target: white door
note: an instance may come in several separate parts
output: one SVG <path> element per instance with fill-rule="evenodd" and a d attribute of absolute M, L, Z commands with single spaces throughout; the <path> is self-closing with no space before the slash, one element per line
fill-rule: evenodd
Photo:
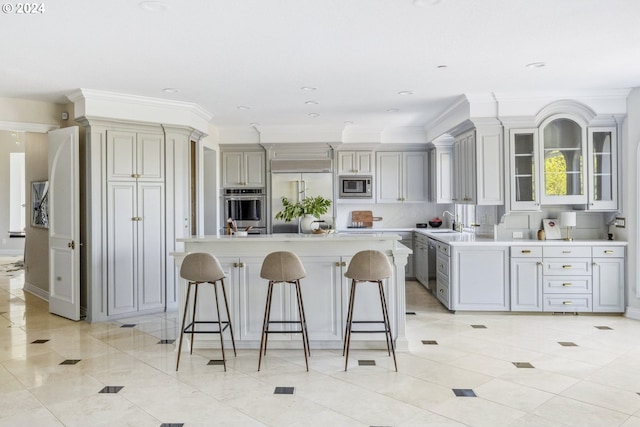
<path fill-rule="evenodd" d="M 70 127 L 49 132 L 48 136 L 49 204 L 49 312 L 74 320 L 80 320 L 80 257 L 79 222 L 79 127 Z"/>

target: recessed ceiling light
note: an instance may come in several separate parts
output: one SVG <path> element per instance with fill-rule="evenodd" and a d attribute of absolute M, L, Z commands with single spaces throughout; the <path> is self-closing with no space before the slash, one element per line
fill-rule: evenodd
<path fill-rule="evenodd" d="M 344 122 L 345 125 L 349 125 L 355 123 L 352 121 L 344 121 Z"/>
<path fill-rule="evenodd" d="M 304 86 L 300 88 L 302 89 L 300 90 L 309 91 L 314 91 L 318 89 L 315 87 Z"/>
<path fill-rule="evenodd" d="M 533 63 L 526 64 L 525 67 L 528 68 L 542 68 L 546 66 L 546 63 L 544 62 L 531 62 Z"/>
<path fill-rule="evenodd" d="M 413 95 L 413 92 L 411 91 L 401 91 L 397 93 L 400 95 Z"/>
<path fill-rule="evenodd" d="M 399 111 L 399 109 L 395 108 L 390 108 L 392 109 L 388 109 L 385 111 L 394 113 Z"/>
<path fill-rule="evenodd" d="M 236 107 L 238 108 L 236 109 L 241 110 L 249 110 L 250 108 L 251 107 L 241 105 Z"/>
<path fill-rule="evenodd" d="M 162 1 L 153 0 L 153 1 L 143 1 L 137 4 L 143 10 L 150 12 L 164 12 L 168 10 L 170 6 L 166 2 Z"/>
<path fill-rule="evenodd" d="M 319 114 L 317 113 L 309 113 L 308 115 L 311 117 L 319 117 Z"/>
<path fill-rule="evenodd" d="M 310 101 L 306 101 L 305 104 L 310 105 L 316 105 L 320 104 L 316 101 L 308 100 Z"/>
<path fill-rule="evenodd" d="M 427 4 L 436 5 L 440 3 L 442 1 L 440 0 L 413 0 L 412 2 L 415 7 L 422 7 L 426 5 Z"/>
<path fill-rule="evenodd" d="M 163 88 L 162 91 L 168 93 L 176 93 L 180 92 L 180 89 L 176 88 L 172 88 L 170 87 L 168 88 Z"/>

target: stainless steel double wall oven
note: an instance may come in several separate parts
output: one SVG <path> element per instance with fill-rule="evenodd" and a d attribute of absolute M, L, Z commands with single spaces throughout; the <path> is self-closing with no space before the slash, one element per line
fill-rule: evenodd
<path fill-rule="evenodd" d="M 253 228 L 248 233 L 255 234 L 265 234 L 267 225 L 266 195 L 263 188 L 228 188 L 224 190 L 223 200 L 224 208 L 223 228 L 226 220 L 230 218 L 236 221 L 237 229 L 242 230 L 250 226 Z"/>

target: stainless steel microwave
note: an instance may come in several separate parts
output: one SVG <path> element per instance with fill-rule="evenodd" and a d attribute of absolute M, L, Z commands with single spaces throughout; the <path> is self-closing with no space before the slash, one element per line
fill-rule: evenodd
<path fill-rule="evenodd" d="M 373 198 L 372 189 L 372 184 L 373 180 L 371 175 L 351 175 L 347 176 L 339 176 L 339 198 Z"/>

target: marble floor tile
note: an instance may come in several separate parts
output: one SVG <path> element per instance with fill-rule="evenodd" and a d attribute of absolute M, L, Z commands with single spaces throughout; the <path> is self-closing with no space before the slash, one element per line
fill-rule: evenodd
<path fill-rule="evenodd" d="M 176 423 L 191 426 L 395 426 L 460 427 L 492 426 L 527 427 L 608 426 L 640 427 L 640 322 L 620 316 L 557 316 L 548 314 L 450 313 L 417 282 L 407 281 L 407 310 L 416 314 L 407 316 L 408 351 L 397 352 L 398 373 L 385 349 L 367 350 L 352 348 L 346 373 L 341 350 L 312 349 L 307 373 L 301 348 L 288 350 L 270 349 L 257 372 L 258 354 L 256 349 L 239 349 L 234 357 L 230 344 L 226 347 L 227 371 L 220 365 L 209 365 L 208 361 L 221 359 L 220 349 L 196 345 L 191 355 L 186 344 L 182 350 L 179 372 L 175 368 L 178 343 L 158 344 L 159 340 L 178 338 L 178 312 L 158 313 L 96 323 L 74 322 L 49 314 L 47 302 L 22 291 L 25 276 L 17 271 L 10 277 L 1 269 L 7 258 L 0 256 L 0 426 L 159 426 L 163 423 Z M 294 387 L 293 395 L 274 395 L 275 387 Z M 456 397 L 453 389 L 470 389 L 477 397 Z M 122 387 L 117 394 L 98 393 L 107 386 Z M 518 369 L 512 362 L 530 362 L 534 368 Z M 358 359 L 375 361 L 375 366 L 358 366 Z M 59 365 L 66 359 L 81 360 L 75 365 Z M 576 342 L 576 347 L 560 347 L 560 341 Z M 438 345 L 423 345 L 424 339 L 437 341 Z M 594 326 L 609 326 L 610 330 L 600 330 Z M 48 341 L 42 344 L 32 344 L 39 339 Z"/>

